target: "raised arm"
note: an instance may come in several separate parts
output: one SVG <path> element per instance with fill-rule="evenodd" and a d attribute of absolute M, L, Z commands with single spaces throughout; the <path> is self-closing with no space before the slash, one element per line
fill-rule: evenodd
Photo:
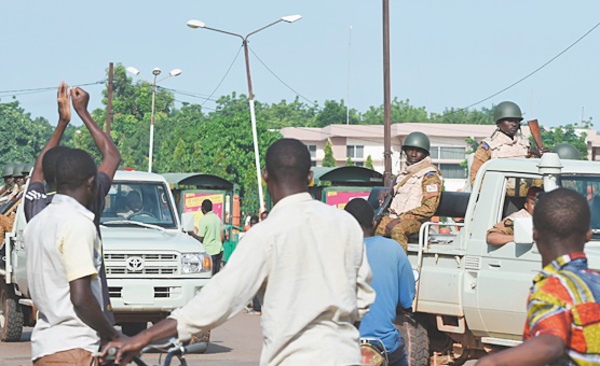
<path fill-rule="evenodd" d="M 105 173 L 112 179 L 121 162 L 121 157 L 119 151 L 110 137 L 98 126 L 89 113 L 87 109 L 89 98 L 89 94 L 84 90 L 80 88 L 71 89 L 71 96 L 74 109 L 82 120 L 92 136 L 93 140 L 103 156 L 103 160 L 98 170 Z"/>
<path fill-rule="evenodd" d="M 36 160 L 33 172 L 30 178 L 30 182 L 44 182 L 44 175 L 42 169 L 42 160 L 45 153 L 50 149 L 59 145 L 61 139 L 67 126 L 70 121 L 71 117 L 70 99 L 68 91 L 68 86 L 63 80 L 59 87 L 57 97 L 59 119 L 55 130 Z"/>

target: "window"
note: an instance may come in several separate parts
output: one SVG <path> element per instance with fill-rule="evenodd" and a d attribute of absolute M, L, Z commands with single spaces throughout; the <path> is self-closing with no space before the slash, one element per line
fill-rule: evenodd
<path fill-rule="evenodd" d="M 317 166 L 317 162 L 315 160 L 311 160 L 311 167 L 316 167 Z"/>
<path fill-rule="evenodd" d="M 308 145 L 308 149 L 310 153 L 311 158 L 316 158 L 316 153 L 317 149 L 316 145 Z"/>
<path fill-rule="evenodd" d="M 168 189 L 161 183 L 123 182 L 113 182 L 110 191 L 106 198 L 106 206 L 100 217 L 100 224 L 105 225 L 135 225 L 135 223 L 156 225 L 166 228 L 176 228 L 176 224 L 170 203 L 171 201 L 168 195 Z"/>
<path fill-rule="evenodd" d="M 347 157 L 351 158 L 351 159 L 355 158 L 359 158 L 360 159 L 364 158 L 364 146 L 362 145 L 347 145 Z"/>
<path fill-rule="evenodd" d="M 463 179 L 467 178 L 466 168 L 458 164 L 438 164 L 441 171 L 442 175 L 444 179 Z"/>
<path fill-rule="evenodd" d="M 354 165 L 358 167 L 364 167 L 364 162 L 354 162 Z"/>
<path fill-rule="evenodd" d="M 460 160 L 464 160 L 466 156 L 466 148 L 464 147 L 437 146 L 432 146 L 430 150 L 430 155 L 432 159 Z"/>

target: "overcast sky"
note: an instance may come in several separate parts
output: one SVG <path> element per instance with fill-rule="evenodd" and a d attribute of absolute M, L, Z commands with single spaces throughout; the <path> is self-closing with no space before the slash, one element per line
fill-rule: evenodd
<path fill-rule="evenodd" d="M 162 1 L 119 1 L 85 2 L 70 0 L 38 1 L 4 1 L 0 6 L 0 104 L 13 100 L 2 91 L 55 86 L 63 79 L 72 85 L 102 81 L 109 61 L 135 66 L 149 79 L 153 67 L 160 67 L 165 74 L 173 68 L 182 68 L 183 75 L 163 81 L 162 86 L 206 96 L 214 92 L 241 47 L 240 39 L 206 30 L 193 30 L 185 26 L 188 19 L 200 19 L 211 27 L 246 34 L 286 15 L 301 14 L 304 18 L 293 24 L 282 23 L 250 37 L 252 75 L 256 100 L 269 103 L 294 99 L 297 94 L 281 83 L 256 57 L 303 98 L 323 104 L 326 99 L 346 99 L 349 78 L 349 105 L 363 113 L 370 105 L 382 105 L 382 1 L 350 0 Z M 596 0 L 565 1 L 553 0 L 504 1 L 466 0 L 391 1 L 392 95 L 439 114 L 447 107 L 464 107 L 488 97 L 525 76 L 555 56 L 600 22 L 600 2 Z M 546 127 L 576 122 L 592 117 L 600 123 L 598 55 L 600 51 L 600 29 L 596 29 L 567 52 L 527 80 L 474 108 L 489 107 L 504 100 L 517 101 L 528 118 L 538 118 Z M 55 91 L 17 96 L 27 111 L 56 123 Z M 241 51 L 228 75 L 215 93 L 215 97 L 234 91 L 247 94 L 244 60 Z M 87 86 L 92 96 L 92 107 L 100 107 L 102 85 Z M 176 100 L 200 103 L 205 100 L 177 94 Z M 204 106 L 212 110 L 215 102 L 209 101 Z"/>

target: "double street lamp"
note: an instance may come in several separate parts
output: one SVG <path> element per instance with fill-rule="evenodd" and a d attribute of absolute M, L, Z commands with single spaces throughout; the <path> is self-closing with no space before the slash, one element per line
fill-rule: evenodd
<path fill-rule="evenodd" d="M 249 33 L 245 36 L 235 33 L 214 28 L 206 26 L 205 23 L 199 20 L 190 20 L 187 22 L 187 26 L 194 29 L 206 29 L 222 33 L 240 38 L 244 49 L 248 88 L 249 108 L 250 106 L 251 121 L 256 170 L 259 200 L 259 212 L 264 211 L 264 200 L 262 186 L 262 181 L 260 167 L 260 161 L 258 143 L 256 121 L 254 101 L 250 70 L 248 46 L 248 38 L 253 35 L 263 30 L 281 22 L 292 23 L 302 18 L 302 15 L 291 15 L 282 17 L 276 21 L 254 31 Z"/>
<path fill-rule="evenodd" d="M 180 75 L 183 71 L 180 69 L 174 69 L 170 71 L 168 75 L 162 78 L 157 80 L 158 77 L 162 72 L 160 68 L 156 67 L 152 70 L 153 77 L 153 81 L 151 82 L 152 88 L 151 116 L 150 134 L 149 147 L 148 160 L 149 158 L 148 168 L 148 172 L 152 172 L 153 154 L 153 141 L 155 117 L 155 107 L 156 91 L 157 83 L 171 77 L 175 77 Z M 139 76 L 140 71 L 134 67 L 130 66 L 125 69 L 129 72 L 134 75 Z"/>

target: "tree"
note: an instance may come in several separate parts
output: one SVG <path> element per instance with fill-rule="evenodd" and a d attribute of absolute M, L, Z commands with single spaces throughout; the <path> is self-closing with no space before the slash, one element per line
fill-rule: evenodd
<path fill-rule="evenodd" d="M 345 164 L 345 166 L 354 166 L 355 164 L 353 163 L 351 158 L 349 157 L 348 156 Z"/>
<path fill-rule="evenodd" d="M 542 128 L 540 129 L 541 133 L 542 141 L 547 148 L 551 150 L 557 145 L 562 143 L 566 143 L 574 145 L 580 153 L 582 158 L 586 161 L 588 155 L 586 137 L 587 139 L 587 134 L 585 130 L 589 129 L 592 125 L 590 121 L 586 121 L 581 126 L 578 124 L 568 124 L 566 125 L 548 129 Z M 535 144 L 532 139 L 530 137 L 530 143 Z"/>
<path fill-rule="evenodd" d="M 399 100 L 396 96 L 391 103 L 391 123 L 408 122 L 425 122 L 429 121 L 427 112 L 425 107 L 415 107 L 411 105 L 409 100 Z M 384 123 L 384 110 L 383 105 L 376 107 L 371 106 L 362 116 L 361 124 L 366 124 L 371 125 Z"/>
<path fill-rule="evenodd" d="M 372 159 L 371 155 L 368 155 L 365 162 L 365 167 L 369 169 L 374 170 L 373 162 Z"/>
<path fill-rule="evenodd" d="M 494 107 L 490 108 L 483 107 L 481 110 L 456 109 L 454 108 L 446 109 L 440 114 L 432 114 L 430 120 L 435 123 L 458 124 L 483 124 L 490 125 L 495 123 L 493 117 Z"/>
<path fill-rule="evenodd" d="M 36 159 L 39 152 L 46 143 L 52 132 L 52 128 L 47 120 L 40 117 L 32 119 L 30 114 L 25 112 L 18 101 L 8 103 L 0 104 L 0 162 L 4 164 L 15 161 L 28 162 L 32 162 Z"/>
<path fill-rule="evenodd" d="M 332 124 L 346 124 L 347 116 L 347 108 L 342 100 L 339 102 L 332 100 L 326 100 L 324 103 L 324 107 L 320 110 L 314 119 L 314 122 L 310 125 L 313 127 L 325 127 Z M 359 124 L 360 120 L 360 117 L 355 109 L 350 109 L 350 115 L 349 124 Z"/>
<path fill-rule="evenodd" d="M 335 167 L 337 166 L 337 162 L 333 155 L 332 145 L 330 140 L 328 140 L 325 145 L 324 152 L 324 157 L 322 161 L 322 166 L 325 167 Z"/>

